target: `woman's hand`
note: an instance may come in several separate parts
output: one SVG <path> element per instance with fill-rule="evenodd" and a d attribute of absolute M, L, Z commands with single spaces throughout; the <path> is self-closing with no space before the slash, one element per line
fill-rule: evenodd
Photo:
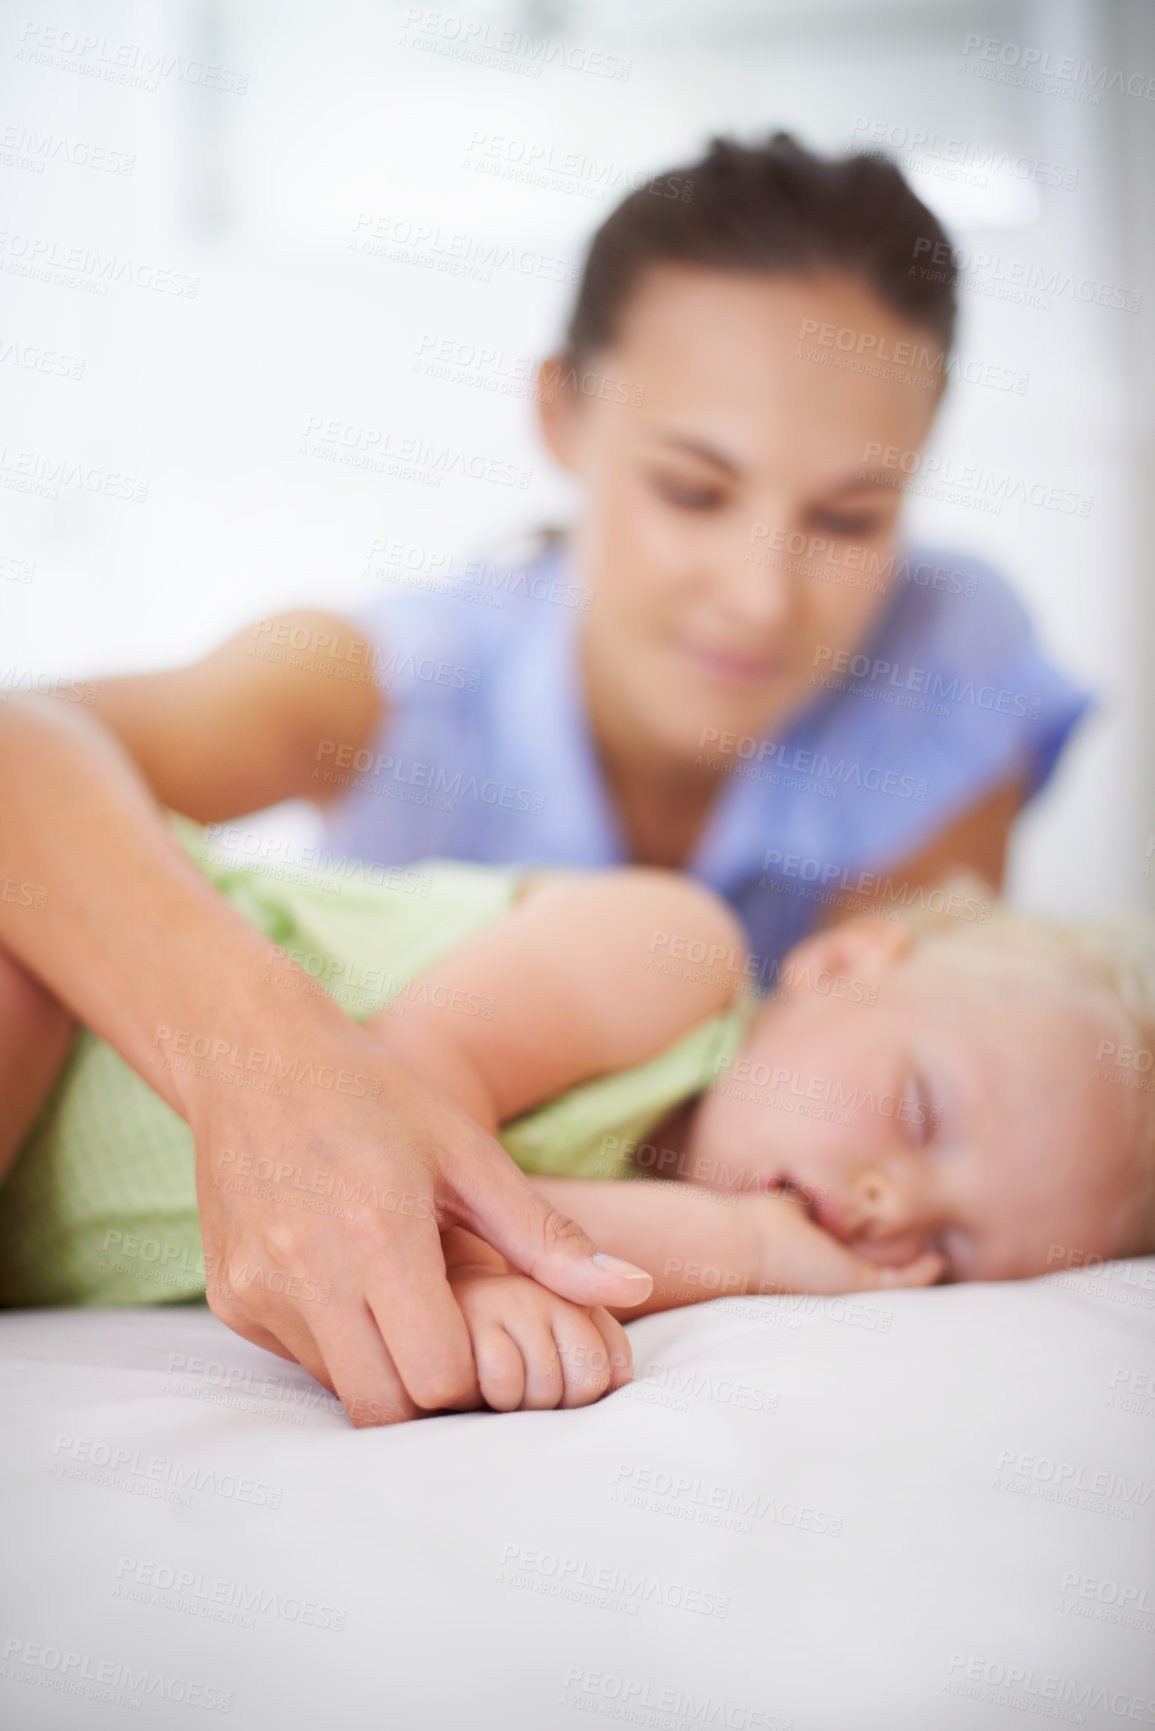
<path fill-rule="evenodd" d="M 308 978 L 287 959 L 271 965 L 268 941 L 234 911 L 182 853 L 123 750 L 91 718 L 56 700 L 16 698 L 0 706 L 0 880 L 16 887 L 0 899 L 0 943 L 85 1025 L 112 1046 L 189 1124 L 194 1136 L 210 1304 L 242 1336 L 305 1364 L 365 1426 L 476 1399 L 477 1383 L 468 1331 L 447 1280 L 438 1230 L 454 1222 L 472 1229 L 518 1268 L 577 1305 L 633 1306 L 650 1294 L 650 1277 L 601 1255 L 582 1229 L 536 1194 L 498 1143 L 379 1045 L 330 999 L 301 990 Z M 267 1160 L 281 1176 L 271 1186 L 260 1179 Z"/>
<path fill-rule="evenodd" d="M 286 1099 L 215 1079 L 195 1081 L 179 1071 L 197 1146 L 197 1176 L 209 1304 L 219 1318 L 246 1339 L 299 1362 L 339 1397 L 357 1426 L 391 1423 L 431 1411 L 464 1410 L 488 1399 L 489 1362 L 476 1365 L 468 1311 L 447 1273 L 440 1232 L 454 1223 L 470 1229 L 533 1279 L 518 1275 L 511 1316 L 556 1316 L 567 1340 L 593 1345 L 588 1307 L 609 1303 L 628 1308 L 650 1293 L 649 1277 L 595 1262 L 595 1246 L 576 1223 L 538 1198 L 502 1148 L 459 1109 L 389 1056 L 363 1031 L 342 1019 L 335 1029 L 279 1023 L 275 1036 L 284 1059 L 307 1058 L 313 1080 L 290 1082 Z M 611 1384 L 590 1366 L 585 1381 L 576 1360 L 564 1373 L 567 1405 L 595 1398 Z M 620 1355 L 625 1337 L 607 1315 L 599 1337 Z M 323 1085 L 322 1078 L 343 1077 L 348 1091 Z M 542 1398 L 534 1380 L 530 1404 L 558 1404 Z"/>

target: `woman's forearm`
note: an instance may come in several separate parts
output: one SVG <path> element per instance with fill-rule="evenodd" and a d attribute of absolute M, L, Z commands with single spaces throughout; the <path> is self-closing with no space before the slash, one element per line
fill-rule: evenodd
<path fill-rule="evenodd" d="M 269 961 L 269 945 L 219 896 L 182 852 L 122 749 L 97 723 L 49 699 L 21 698 L 0 704 L 0 942 L 87 1025 L 118 1050 L 165 1100 L 187 1119 L 202 1083 L 191 1066 L 182 1070 L 156 1061 L 165 1047 L 205 1038 L 258 1046 L 265 1030 L 291 1040 L 293 994 L 271 992 L 266 980 L 279 964 Z M 309 1000 L 309 1022 L 346 1020 L 336 1004 Z"/>
<path fill-rule="evenodd" d="M 75 1022 L 63 1005 L 9 955 L 0 948 L 0 1182 L 4 1178 L 48 1094 L 67 1055 L 75 1033 Z"/>

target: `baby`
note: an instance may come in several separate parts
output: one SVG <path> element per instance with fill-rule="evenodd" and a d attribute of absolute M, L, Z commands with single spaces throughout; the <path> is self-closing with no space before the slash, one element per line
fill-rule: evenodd
<path fill-rule="evenodd" d="M 740 1048 L 715 1050 L 710 1087 L 678 1105 L 632 1150 L 635 1166 L 756 1206 L 711 1229 L 730 1244 L 731 1277 L 766 1290 L 852 1273 L 850 1260 L 825 1262 L 815 1233 L 788 1231 L 811 1222 L 857 1261 L 903 1273 L 903 1280 L 997 1280 L 1038 1276 L 1063 1260 L 1143 1254 L 1155 1245 L 1155 1014 L 1146 929 L 1062 927 L 996 910 L 989 922 L 950 916 L 855 917 L 801 943 L 784 964 L 775 993 L 748 1012 Z M 748 967 L 740 931 L 724 904 L 689 880 L 642 872 L 620 872 L 532 888 L 502 925 L 479 934 L 427 973 L 426 982 L 493 994 L 493 1019 L 449 1018 L 423 1005 L 373 1023 L 389 1046 L 492 1128 L 586 1078 L 643 1061 L 700 1017 L 727 1010 L 741 995 Z M 537 1182 L 611 1250 L 652 1270 L 657 1282 L 648 1309 L 715 1295 L 727 1280 L 689 1282 L 684 1265 L 705 1235 L 702 1209 L 664 1187 L 539 1178 Z M 671 950 L 708 961 L 670 963 Z M 975 897 L 943 898 L 975 911 Z"/>
<path fill-rule="evenodd" d="M 303 885 L 216 863 L 189 826 L 181 839 L 224 894 L 270 937 L 271 984 L 332 992 L 383 1045 L 501 1141 L 537 1186 L 606 1249 L 654 1275 L 650 1299 L 615 1316 L 558 1299 L 460 1227 L 442 1233 L 451 1282 L 472 1338 L 482 1400 L 497 1411 L 585 1404 L 626 1379 L 629 1357 L 619 1320 L 732 1292 L 820 1292 L 1036 1276 L 1063 1262 L 1145 1253 L 1155 1240 L 1155 1109 L 1150 1080 L 1155 1024 L 1146 966 L 1131 938 L 1069 930 L 996 912 L 992 919 L 858 916 L 807 940 L 790 954 L 771 998 L 753 998 L 742 932 L 724 903 L 688 878 L 644 869 L 568 875 L 434 864 L 384 888 L 319 873 Z M 205 1296 L 190 1132 L 180 1119 L 106 1047 L 84 1031 L 0 1193 L 0 1302 L 134 1303 Z M 260 1149 L 233 1151 L 217 1182 L 327 1200 L 326 1175 Z M 250 1055 L 216 1051 L 207 1033 L 157 1029 L 156 1063 L 198 1062 L 202 1042 L 226 1080 Z M 164 1285 L 123 1253 L 152 1235 L 163 1250 Z M 361 1196 L 355 1208 L 396 1204 Z"/>

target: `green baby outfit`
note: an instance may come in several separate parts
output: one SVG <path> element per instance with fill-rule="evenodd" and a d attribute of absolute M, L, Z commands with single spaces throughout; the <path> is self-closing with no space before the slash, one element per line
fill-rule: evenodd
<path fill-rule="evenodd" d="M 0 1305 L 131 1305 L 203 1299 L 205 1282 L 192 1135 L 183 1120 L 109 1047 L 85 1029 L 0 1190 Z M 329 870 L 231 865 L 214 858 L 201 829 L 181 818 L 172 819 L 176 836 L 203 872 L 239 913 L 304 969 L 303 989 L 325 989 L 359 1022 L 390 1006 L 403 1014 L 408 1001 L 422 1001 L 424 970 L 509 910 L 530 873 L 521 869 L 440 862 L 391 869 L 337 860 Z M 501 1127 L 500 1141 L 525 1173 L 592 1178 L 633 1177 L 632 1150 L 676 1106 L 705 1089 L 738 1048 L 752 1005 L 749 999 L 701 1024 L 650 1062 L 587 1083 Z M 156 1064 L 207 1064 L 236 1086 L 276 1087 L 276 1072 L 190 1034 L 161 1029 L 153 1052 Z M 267 1178 L 270 1197 L 291 1195 L 296 1206 L 320 1205 L 307 1191 L 290 1192 L 291 1175 L 279 1179 L 274 1157 L 250 1162 L 256 1183 Z M 485 1014 L 485 1002 L 457 1005 L 464 1013 Z"/>

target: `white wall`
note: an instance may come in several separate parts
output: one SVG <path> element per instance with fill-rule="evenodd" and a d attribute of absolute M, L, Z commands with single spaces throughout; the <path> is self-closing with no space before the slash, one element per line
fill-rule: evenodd
<path fill-rule="evenodd" d="M 559 333 L 570 292 L 559 275 L 631 177 L 695 155 L 708 133 L 787 125 L 822 147 L 860 141 L 879 125 L 964 247 L 988 258 L 963 297 L 962 357 L 1030 375 L 1023 395 L 961 382 L 949 392 L 933 453 L 1093 497 L 1088 517 L 1015 503 L 992 515 L 946 502 L 911 500 L 912 518 L 931 537 L 988 554 L 1021 584 L 1055 653 L 1102 691 L 1105 707 L 1022 832 L 1013 869 L 1018 898 L 1057 911 L 1143 901 L 1155 881 L 1143 874 L 1152 809 L 1150 530 L 1142 471 L 1152 452 L 1150 314 L 1085 303 L 1062 286 L 1042 309 L 999 297 L 999 282 L 1033 266 L 1073 282 L 1151 291 L 1152 231 L 1143 178 L 1152 156 L 1152 102 L 1060 79 L 1046 92 L 1015 88 L 967 42 L 977 36 L 1086 61 L 1093 70 L 1155 76 L 1155 10 L 1140 0 L 988 5 L 652 0 L 421 9 L 387 0 L 248 0 L 30 1 L 0 34 L 3 221 L 0 336 L 0 683 L 179 661 L 256 614 L 304 599 L 352 607 L 374 591 L 366 554 L 379 536 L 458 556 L 566 509 L 566 488 L 535 441 L 528 398 L 493 389 Z M 311 416 L 528 467 L 528 489 L 449 475 L 439 485 L 370 473 L 300 453 Z M 522 153 L 582 154 L 614 181 L 608 197 L 580 170 L 542 185 L 474 172 L 478 143 L 500 134 Z M 21 451 L 148 483 L 143 503 L 61 485 L 55 498 L 18 491 Z M 363 215 L 429 228 L 421 265 L 357 251 L 355 226 Z M 498 351 L 475 384 L 452 384 L 415 370 L 430 338 Z M 39 261 L 91 248 L 117 277 L 100 295 L 99 262 L 54 282 L 19 275 L 36 241 Z M 513 248 L 516 262 L 479 279 L 431 268 L 457 246 Z M 1042 186 L 976 162 L 989 147 L 1058 166 L 1075 187 Z M 464 40 L 483 54 L 504 28 L 566 52 L 540 67 L 530 48 L 480 64 L 453 56 Z M 20 363 L 35 348 L 77 358 L 82 377 L 58 377 Z M 126 175 L 72 161 L 101 149 L 136 158 Z M 197 282 L 189 297 L 139 285 L 160 269 Z M 600 75 L 593 53 L 630 63 L 623 79 Z M 203 62 L 223 67 L 224 91 L 196 82 Z M 115 80 L 155 63 L 155 90 Z M 92 39 L 79 56 L 60 47 L 69 26 Z M 42 173 L 27 164 L 49 140 Z"/>

